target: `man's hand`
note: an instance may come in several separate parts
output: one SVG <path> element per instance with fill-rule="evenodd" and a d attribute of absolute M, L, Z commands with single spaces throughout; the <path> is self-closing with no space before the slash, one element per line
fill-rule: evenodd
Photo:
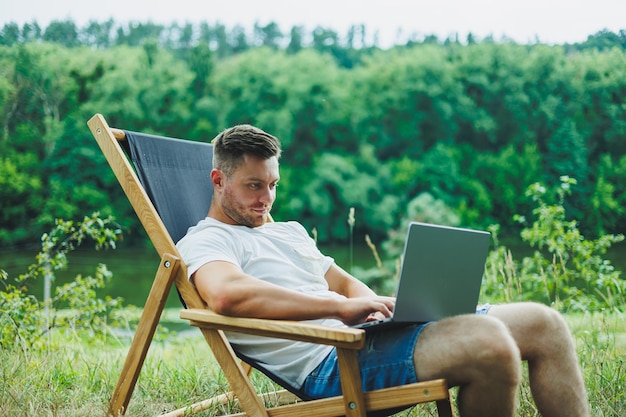
<path fill-rule="evenodd" d="M 391 316 L 395 305 L 395 299 L 390 297 L 373 296 L 375 297 L 367 297 L 349 298 L 342 301 L 339 313 L 337 318 L 347 325 L 352 325 L 364 322 L 386 318 Z"/>

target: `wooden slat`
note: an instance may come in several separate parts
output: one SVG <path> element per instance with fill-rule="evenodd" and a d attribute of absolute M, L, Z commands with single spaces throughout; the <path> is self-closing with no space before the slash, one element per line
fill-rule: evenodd
<path fill-rule="evenodd" d="M 365 334 L 363 330 L 348 328 L 337 328 L 295 321 L 242 318 L 223 316 L 206 309 L 188 309 L 180 311 L 180 317 L 190 321 L 191 325 L 203 328 L 216 328 L 223 330 L 270 337 L 274 337 L 315 343 L 326 344 L 353 349 L 362 349 L 365 339 Z"/>
<path fill-rule="evenodd" d="M 449 391 L 445 379 L 438 379 L 378 390 L 373 392 L 365 393 L 365 403 L 368 410 L 385 410 L 400 407 L 407 407 L 417 403 L 421 403 L 439 400 L 445 400 L 449 399 Z"/>
<path fill-rule="evenodd" d="M 237 358 L 231 346 L 228 342 L 223 332 L 213 329 L 201 329 L 204 336 L 229 383 L 231 388 L 236 394 L 242 408 L 248 417 L 268 417 L 267 411 L 258 396 L 247 374 L 247 370 L 242 367 Z"/>
<path fill-rule="evenodd" d="M 331 398 L 304 402 L 272 408 L 268 410 L 268 415 L 271 417 L 292 417 L 315 416 L 333 417 L 334 416 L 343 416 L 345 412 L 343 397 L 333 397 Z"/>
<path fill-rule="evenodd" d="M 445 403 L 449 396 L 448 388 L 445 380 L 440 379 L 411 384 L 364 393 L 364 403 L 368 412 L 388 410 L 434 401 L 440 398 Z M 341 416 L 345 414 L 343 397 L 333 397 L 328 399 L 316 400 L 272 408 L 268 410 L 269 417 L 326 416 L 324 417 Z M 453 414 L 441 414 L 441 416 L 451 417 Z"/>
<path fill-rule="evenodd" d="M 337 348 L 338 362 L 343 399 L 344 397 L 345 413 L 346 417 L 366 417 L 366 409 L 362 387 L 360 369 L 357 357 L 357 351 Z"/>
<path fill-rule="evenodd" d="M 126 135 L 124 131 L 120 129 L 112 128 L 111 129 L 111 130 L 115 138 L 120 141 L 126 140 Z"/>
<path fill-rule="evenodd" d="M 234 393 L 230 391 L 229 393 L 221 394 L 212 398 L 199 402 L 189 406 L 177 409 L 161 415 L 158 417 L 181 417 L 207 410 L 216 406 L 231 403 L 237 403 L 238 401 Z M 281 390 L 274 392 L 269 392 L 258 394 L 259 398 L 264 402 L 279 405 L 292 404 L 301 401 L 296 395 L 286 390 Z M 246 413 L 239 413 L 220 417 L 230 417 L 244 415 Z"/>
<path fill-rule="evenodd" d="M 143 311 L 139 323 L 132 341 L 117 385 L 109 405 L 109 414 L 115 416 L 125 413 L 141 369 L 163 310 L 167 298 L 162 295 L 168 293 L 180 264 L 180 259 L 172 255 L 166 254 L 162 259 Z"/>
<path fill-rule="evenodd" d="M 439 417 L 454 417 L 454 414 L 452 409 L 452 405 L 449 398 L 445 398 L 447 399 L 437 400 L 436 403 L 437 408 Z"/>
<path fill-rule="evenodd" d="M 90 129 L 112 169 L 154 246 L 159 254 L 167 253 L 178 254 L 175 245 L 140 182 L 125 154 L 117 142 L 111 129 L 101 115 L 95 115 L 88 123 Z"/>
<path fill-rule="evenodd" d="M 409 407 L 415 404 L 436 401 L 440 417 L 452 417 L 451 405 L 449 401 L 449 392 L 445 379 L 439 379 L 363 393 L 365 408 L 369 411 L 378 411 L 398 408 Z M 343 415 L 345 411 L 343 397 L 339 397 L 295 403 L 298 399 L 292 394 L 283 390 L 273 394 L 279 398 L 278 403 L 292 403 L 290 404 L 268 409 L 268 415 L 272 417 L 288 417 L 313 415 L 320 416 L 336 416 Z M 200 402 L 188 407 L 179 409 L 163 415 L 159 417 L 177 417 L 188 415 L 190 411 L 199 412 L 207 409 L 216 404 L 221 404 L 237 400 L 233 392 Z M 245 415 L 243 412 L 238 414 L 231 414 L 221 417 L 232 417 Z M 260 394 L 261 398 L 268 394 Z"/>
<path fill-rule="evenodd" d="M 209 409 L 215 406 L 221 405 L 236 401 L 233 392 L 222 394 L 216 396 L 188 406 L 181 408 L 160 415 L 157 417 L 180 417 L 201 412 L 202 411 Z"/>

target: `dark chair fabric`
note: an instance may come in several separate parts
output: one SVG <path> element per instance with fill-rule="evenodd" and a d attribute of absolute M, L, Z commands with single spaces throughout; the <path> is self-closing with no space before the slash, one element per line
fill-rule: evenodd
<path fill-rule="evenodd" d="M 213 147 L 211 143 L 197 142 L 135 132 L 125 131 L 126 139 L 123 143 L 126 151 L 129 155 L 138 177 L 175 244 L 183 237 L 189 228 L 207 216 L 212 197 L 213 189 L 210 177 L 212 166 Z M 187 309 L 186 304 L 177 289 L 180 302 Z"/>
<path fill-rule="evenodd" d="M 209 143 L 177 139 L 134 132 L 125 131 L 130 157 L 139 178 L 154 206 L 162 219 L 167 230 L 175 243 L 185 235 L 188 228 L 207 216 L 213 192 L 210 176 L 212 166 L 213 146 Z"/>

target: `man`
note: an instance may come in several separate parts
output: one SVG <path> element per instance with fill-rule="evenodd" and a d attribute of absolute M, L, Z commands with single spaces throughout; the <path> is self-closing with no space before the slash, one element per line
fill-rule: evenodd
<path fill-rule="evenodd" d="M 275 137 L 251 125 L 239 125 L 226 130 L 214 139 L 214 168 L 211 173 L 214 192 L 208 217 L 197 224 L 177 245 L 188 267 L 190 278 L 210 308 L 224 315 L 273 319 L 308 320 L 330 326 L 343 326 L 392 315 L 394 298 L 379 296 L 320 252 L 301 225 L 294 222 L 268 222 L 279 179 L 280 143 Z M 458 316 L 426 324 L 413 325 L 389 331 L 367 334 L 366 347 L 359 352 L 364 391 L 436 378 L 445 378 L 451 386 L 459 386 L 458 405 L 462 416 L 499 417 L 514 416 L 518 388 L 521 378 L 521 360 L 527 360 L 532 393 L 542 416 L 589 416 L 586 394 L 571 335 L 562 317 L 554 310 L 534 302 L 482 307 L 476 314 Z M 238 352 L 280 383 L 305 398 L 321 398 L 340 394 L 340 386 L 335 351 L 333 347 L 229 333 L 228 338 Z"/>

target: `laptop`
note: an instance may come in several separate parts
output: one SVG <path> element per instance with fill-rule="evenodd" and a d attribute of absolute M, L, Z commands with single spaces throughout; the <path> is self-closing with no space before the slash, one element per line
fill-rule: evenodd
<path fill-rule="evenodd" d="M 380 320 L 357 324 L 351 327 L 371 330 L 415 323 L 422 323 L 462 314 L 475 313 L 485 266 L 490 244 L 491 236 L 489 232 L 477 230 L 416 222 L 411 222 L 408 227 L 398 284 L 396 292 L 396 303 L 392 317 Z"/>

